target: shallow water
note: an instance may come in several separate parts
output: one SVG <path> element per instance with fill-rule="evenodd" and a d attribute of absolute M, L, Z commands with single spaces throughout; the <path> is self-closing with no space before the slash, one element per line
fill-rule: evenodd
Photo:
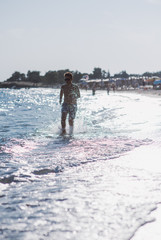
<path fill-rule="evenodd" d="M 87 239 L 96 240 L 101 239 L 116 240 L 131 240 L 139 228 L 147 223 L 156 220 L 150 215 L 160 204 L 161 169 L 159 161 L 161 150 L 161 115 L 160 111 L 161 99 L 129 93 L 111 93 L 107 95 L 106 91 L 97 91 L 94 97 L 90 91 L 81 91 L 81 98 L 78 103 L 78 108 L 73 137 L 60 137 L 60 120 L 59 89 L 23 89 L 19 90 L 9 89 L 1 89 L 0 100 L 0 202 L 0 239 L 60 239 L 64 240 L 69 239 Z"/>

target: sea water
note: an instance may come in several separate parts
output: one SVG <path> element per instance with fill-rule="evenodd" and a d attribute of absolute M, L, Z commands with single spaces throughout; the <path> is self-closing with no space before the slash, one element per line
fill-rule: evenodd
<path fill-rule="evenodd" d="M 141 227 L 155 221 L 151 213 L 159 207 L 161 196 L 161 170 L 159 158 L 161 151 L 161 98 L 143 96 L 138 94 L 125 92 L 111 92 L 108 96 L 106 91 L 96 91 L 96 95 L 93 96 L 91 91 L 81 90 L 81 97 L 78 101 L 78 107 L 73 136 L 60 137 L 60 127 L 61 107 L 59 103 L 59 89 L 35 88 L 31 89 L 0 89 L 0 239 L 43 240 L 47 239 L 56 240 L 86 240 L 127 240 L 132 239 Z"/>

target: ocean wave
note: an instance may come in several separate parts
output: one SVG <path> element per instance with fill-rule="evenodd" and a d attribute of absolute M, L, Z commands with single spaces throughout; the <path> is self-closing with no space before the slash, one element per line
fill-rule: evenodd
<path fill-rule="evenodd" d="M 60 166 L 58 166 L 53 169 L 46 168 L 38 170 L 33 171 L 33 174 L 38 175 L 45 175 L 51 173 L 59 173 L 63 171 L 63 168 Z"/>

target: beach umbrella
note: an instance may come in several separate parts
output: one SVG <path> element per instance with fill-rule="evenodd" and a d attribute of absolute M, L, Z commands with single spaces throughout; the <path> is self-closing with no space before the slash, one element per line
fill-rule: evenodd
<path fill-rule="evenodd" d="M 161 79 L 160 80 L 156 80 L 152 83 L 155 85 L 161 84 Z"/>

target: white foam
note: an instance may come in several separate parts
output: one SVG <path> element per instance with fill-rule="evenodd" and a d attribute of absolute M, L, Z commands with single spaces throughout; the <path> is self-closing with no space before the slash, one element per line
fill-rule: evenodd
<path fill-rule="evenodd" d="M 143 226 L 137 231 L 132 239 L 133 240 L 160 240 L 161 238 L 161 206 L 159 206 L 156 211 L 151 214 L 152 217 L 154 217 L 154 221 Z"/>

